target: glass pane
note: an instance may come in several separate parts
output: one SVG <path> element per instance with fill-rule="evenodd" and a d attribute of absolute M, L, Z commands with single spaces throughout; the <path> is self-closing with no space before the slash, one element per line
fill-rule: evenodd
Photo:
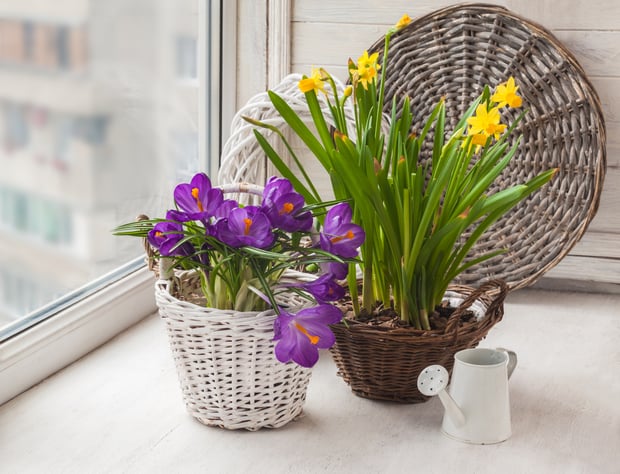
<path fill-rule="evenodd" d="M 160 215 L 169 207 L 174 184 L 191 176 L 202 165 L 198 158 L 198 73 L 197 62 L 199 11 L 198 0 L 70 0 L 43 2 L 4 0 L 0 1 L 0 209 L 0 331 L 43 307 L 58 307 L 62 298 L 92 281 L 143 254 L 138 239 L 115 237 L 110 232 L 116 225 L 133 220 L 137 214 Z"/>

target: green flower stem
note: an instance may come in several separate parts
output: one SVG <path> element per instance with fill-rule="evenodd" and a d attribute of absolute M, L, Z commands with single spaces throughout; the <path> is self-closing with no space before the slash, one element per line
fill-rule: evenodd
<path fill-rule="evenodd" d="M 487 112 L 496 106 L 488 87 L 472 102 L 451 133 L 446 134 L 446 105 L 443 99 L 434 107 L 417 136 L 412 134 L 414 112 L 408 97 L 393 99 L 388 133 L 384 133 L 384 105 L 389 46 L 394 28 L 385 35 L 379 80 L 360 79 L 362 72 L 350 61 L 349 66 L 355 124 L 355 137 L 348 138 L 344 110 L 345 99 L 327 97 L 328 107 L 323 112 L 314 91 L 306 93 L 308 107 L 319 134 L 316 138 L 280 96 L 270 93 L 274 106 L 294 132 L 298 134 L 330 176 L 334 197 L 351 202 L 354 220 L 364 228 L 367 237 L 361 248 L 361 268 L 362 272 L 361 307 L 358 307 L 357 283 L 351 271 L 348 282 L 355 312 L 372 311 L 377 301 L 386 306 L 392 303 L 402 319 L 419 329 L 430 329 L 430 315 L 440 303 L 450 282 L 465 270 L 505 251 L 500 249 L 466 260 L 472 248 L 488 228 L 517 204 L 550 180 L 555 171 L 544 172 L 528 182 L 496 192 L 489 193 L 516 153 L 519 139 L 511 147 L 507 138 L 521 120 L 522 114 L 497 139 L 492 131 L 498 124 L 478 116 L 477 107 L 485 103 Z M 464 135 L 472 131 L 473 123 L 482 123 L 484 145 L 472 145 L 473 138 Z M 286 170 L 280 170 L 283 162 L 264 141 L 259 142 L 278 169 L 287 177 Z M 420 152 L 432 146 L 429 165 L 421 165 Z M 331 113 L 336 132 L 329 135 L 324 113 Z M 334 80 L 325 71 L 326 79 L 336 92 Z M 476 143 L 481 143 L 478 133 Z"/>

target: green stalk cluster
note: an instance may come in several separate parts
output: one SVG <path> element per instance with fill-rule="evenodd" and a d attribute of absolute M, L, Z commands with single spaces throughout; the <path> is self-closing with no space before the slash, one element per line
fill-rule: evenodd
<path fill-rule="evenodd" d="M 332 86 L 326 97 L 328 112 L 322 108 L 314 90 L 304 93 L 318 136 L 299 118 L 282 97 L 270 91 L 272 103 L 291 129 L 298 135 L 329 175 L 335 198 L 349 201 L 353 209 L 355 222 L 364 228 L 367 237 L 361 248 L 362 290 L 360 308 L 357 304 L 358 296 L 355 272 L 349 272 L 349 288 L 357 314 L 363 309 L 372 311 L 376 302 L 391 303 L 403 319 L 418 329 L 430 329 L 429 316 L 440 303 L 451 281 L 468 268 L 505 251 L 498 249 L 472 259 L 466 258 L 474 245 L 489 227 L 518 203 L 551 179 L 556 170 L 546 171 L 527 182 L 490 194 L 489 190 L 515 154 L 519 140 L 512 146 L 505 141 L 521 117 L 497 140 L 489 139 L 484 146 L 476 147 L 466 135 L 467 119 L 474 114 L 478 105 L 490 102 L 489 87 L 475 100 L 452 132 L 445 130 L 446 108 L 442 100 L 432 111 L 419 135 L 411 134 L 413 115 L 409 98 L 405 97 L 400 107 L 394 99 L 387 135 L 383 130 L 384 83 L 387 54 L 392 31 L 386 35 L 379 87 L 375 80 L 363 87 L 352 74 L 355 137 L 349 137 L 344 105 L 346 98 L 340 97 L 333 79 L 323 70 L 324 80 Z M 257 125 L 276 131 L 284 142 L 302 176 L 303 182 L 269 144 L 257 129 L 255 135 L 267 155 L 282 175 L 290 180 L 309 203 L 322 202 L 300 161 L 279 130 L 252 120 Z M 433 143 L 431 164 L 425 165 L 420 162 L 420 153 L 428 139 Z M 335 132 L 327 124 L 324 114 L 330 112 Z"/>

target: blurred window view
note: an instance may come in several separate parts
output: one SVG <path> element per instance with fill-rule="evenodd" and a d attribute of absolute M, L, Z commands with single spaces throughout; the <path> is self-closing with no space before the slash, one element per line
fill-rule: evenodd
<path fill-rule="evenodd" d="M 139 240 L 114 236 L 110 232 L 116 225 L 134 220 L 138 214 L 162 215 L 171 204 L 173 186 L 207 165 L 198 158 L 198 34 L 200 0 L 66 0 L 43 2 L 0 0 L 0 341 L 3 329 L 27 320 L 32 313 L 54 306 L 54 302 L 143 255 Z"/>

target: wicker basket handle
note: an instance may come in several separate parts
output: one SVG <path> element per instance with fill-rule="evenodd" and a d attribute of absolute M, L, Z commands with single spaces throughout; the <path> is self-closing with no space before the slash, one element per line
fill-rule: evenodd
<path fill-rule="evenodd" d="M 502 312 L 499 310 L 504 301 L 508 291 L 508 285 L 502 280 L 491 280 L 486 282 L 476 289 L 466 298 L 462 302 L 449 318 L 445 329 L 445 333 L 456 332 L 460 318 L 469 307 L 484 294 L 493 295 L 493 299 L 486 311 L 490 318 L 501 317 Z"/>

